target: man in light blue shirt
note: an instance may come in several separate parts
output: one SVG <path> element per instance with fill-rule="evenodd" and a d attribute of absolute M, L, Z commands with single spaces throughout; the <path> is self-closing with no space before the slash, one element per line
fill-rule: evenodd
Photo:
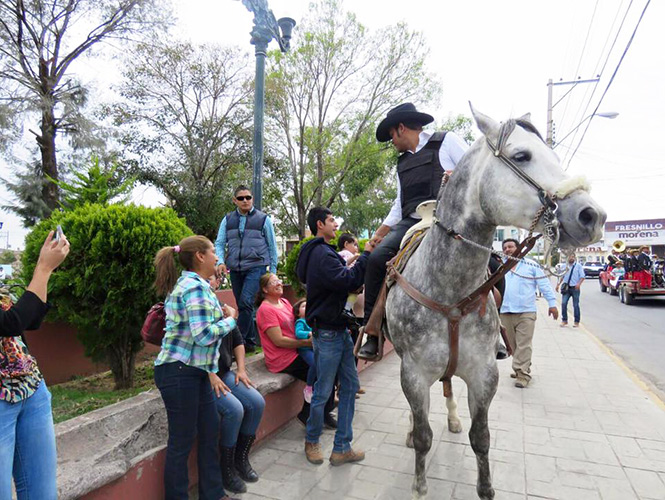
<path fill-rule="evenodd" d="M 515 386 L 519 388 L 526 388 L 531 380 L 530 372 L 532 353 L 532 344 L 536 318 L 536 290 L 539 290 L 548 302 L 549 307 L 548 314 L 556 320 L 558 316 L 558 310 L 556 306 L 556 296 L 548 280 L 541 269 L 532 261 L 518 263 L 505 277 L 505 290 L 500 311 L 501 324 L 506 328 L 507 339 L 513 351 L 512 367 L 514 372 L 511 377 L 516 379 Z M 513 239 L 508 239 L 503 241 L 502 247 L 505 254 L 510 255 L 514 254 L 519 243 Z"/>
<path fill-rule="evenodd" d="M 562 321 L 561 326 L 564 327 L 568 325 L 567 308 L 569 300 L 572 296 L 573 301 L 574 319 L 574 327 L 578 327 L 580 322 L 580 311 L 579 302 L 581 285 L 585 278 L 585 273 L 582 265 L 576 262 L 576 258 L 575 254 L 568 255 L 568 264 L 566 272 L 558 282 L 556 288 L 557 293 L 561 286 L 562 300 Z"/>
<path fill-rule="evenodd" d="M 275 238 L 274 228 L 270 217 L 253 206 L 253 197 L 251 192 L 246 186 L 240 185 L 234 191 L 233 202 L 237 208 L 225 216 L 221 222 L 214 248 L 218 257 L 217 273 L 223 276 L 229 269 L 232 287 L 238 308 L 238 327 L 242 334 L 247 352 L 253 352 L 256 347 L 256 330 L 254 324 L 254 301 L 259 288 L 259 278 L 267 272 L 276 273 L 278 259 Z"/>

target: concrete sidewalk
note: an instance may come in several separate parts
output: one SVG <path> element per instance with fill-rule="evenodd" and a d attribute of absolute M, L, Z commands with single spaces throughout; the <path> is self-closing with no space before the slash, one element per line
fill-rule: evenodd
<path fill-rule="evenodd" d="M 510 360 L 499 362 L 500 376 L 499 387 L 490 412 L 492 477 L 497 499 L 665 499 L 665 405 L 649 392 L 648 388 L 584 328 L 561 328 L 547 314 L 547 303 L 541 298 L 534 345 L 532 381 L 527 390 L 513 387 Z M 409 420 L 409 409 L 399 384 L 399 358 L 392 354 L 361 374 L 361 385 L 368 391 L 357 402 L 354 424 L 355 444 L 366 451 L 366 459 L 361 463 L 334 468 L 326 462 L 320 466 L 309 465 L 304 456 L 304 429 L 295 421 L 255 452 L 251 459 L 261 478 L 241 499 L 409 499 L 415 453 L 404 446 Z M 430 420 L 434 433 L 434 442 L 428 457 L 429 499 L 475 499 L 476 465 L 467 434 L 470 425 L 465 386 L 459 378 L 453 381 L 464 428 L 463 434 L 452 434 L 446 429 L 445 404 L 440 383 L 433 386 Z M 322 442 L 325 457 L 331 453 L 333 433 L 325 430 Z"/>

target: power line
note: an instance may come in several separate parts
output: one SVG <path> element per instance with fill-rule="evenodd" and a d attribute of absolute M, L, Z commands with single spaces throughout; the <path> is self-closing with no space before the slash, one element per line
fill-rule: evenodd
<path fill-rule="evenodd" d="M 624 59 L 633 41 L 637 31 L 640 25 L 651 0 L 647 0 L 647 1 L 635 27 L 618 63 L 601 97 L 588 122 L 580 140 L 568 161 L 566 168 L 567 169 L 580 146 L 583 141 L 593 119 L 613 82 Z"/>
<path fill-rule="evenodd" d="M 633 4 L 633 0 L 631 0 L 625 12 L 608 53 L 598 77 L 602 77 L 612 54 L 617 41 L 623 29 L 625 22 Z M 587 116 L 588 110 L 597 88 L 597 85 L 595 85 L 591 94 L 583 110 L 581 105 L 578 109 L 578 114 L 580 120 L 581 119 Z M 578 130 L 572 135 L 571 144 L 574 143 L 580 131 Z M 564 156 L 564 163 L 565 163 L 568 155 Z M 608 39 L 611 32 L 611 28 L 608 34 Z M 613 20 L 612 27 L 615 25 Z M 601 56 L 602 58 L 602 51 Z"/>

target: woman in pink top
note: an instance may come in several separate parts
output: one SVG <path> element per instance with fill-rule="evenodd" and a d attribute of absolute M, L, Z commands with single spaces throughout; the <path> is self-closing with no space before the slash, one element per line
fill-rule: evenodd
<path fill-rule="evenodd" d="M 273 373 L 287 373 L 302 381 L 306 381 L 309 366 L 303 358 L 298 354 L 297 349 L 301 347 L 312 347 L 312 339 L 297 339 L 295 335 L 295 318 L 291 305 L 283 296 L 283 284 L 276 274 L 267 273 L 260 278 L 259 289 L 256 300 L 257 309 L 256 320 L 264 354 L 266 367 Z M 336 428 L 336 421 L 330 413 L 334 406 L 334 394 L 327 403 L 324 421 L 328 427 Z M 305 402 L 297 418 L 305 426 L 309 413 L 309 404 Z"/>

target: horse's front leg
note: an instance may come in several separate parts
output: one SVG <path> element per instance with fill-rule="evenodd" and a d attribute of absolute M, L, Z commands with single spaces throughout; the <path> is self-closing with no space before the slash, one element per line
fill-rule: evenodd
<path fill-rule="evenodd" d="M 470 444 L 476 456 L 478 472 L 477 485 L 477 495 L 484 500 L 492 500 L 495 494 L 491 484 L 491 479 L 489 461 L 490 436 L 488 424 L 488 413 L 490 404 L 496 392 L 498 381 L 498 372 L 495 361 L 492 364 L 484 367 L 480 367 L 467 379 L 469 407 L 472 423 L 469 433 Z"/>
<path fill-rule="evenodd" d="M 412 429 L 410 435 L 415 451 L 415 475 L 412 488 L 415 498 L 427 495 L 426 464 L 426 457 L 431 447 L 433 433 L 428 421 L 429 405 L 429 383 L 419 371 L 419 367 L 414 363 L 407 361 L 406 357 L 401 362 L 401 383 L 403 391 L 410 405 L 412 418 Z"/>

